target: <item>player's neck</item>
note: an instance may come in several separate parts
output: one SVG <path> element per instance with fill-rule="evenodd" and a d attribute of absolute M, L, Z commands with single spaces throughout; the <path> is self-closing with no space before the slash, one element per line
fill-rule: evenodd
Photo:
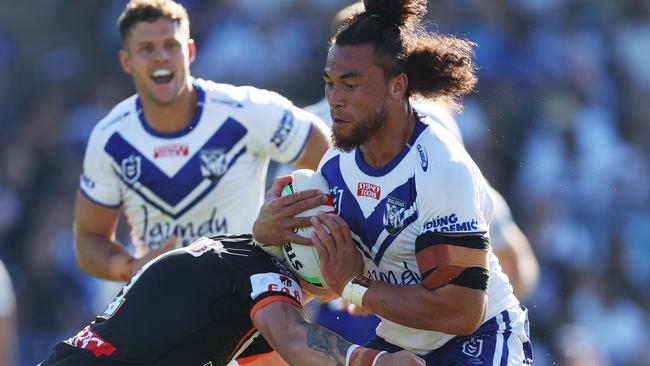
<path fill-rule="evenodd" d="M 145 118 L 149 126 L 156 131 L 164 133 L 172 133 L 183 129 L 187 127 L 196 113 L 197 105 L 197 93 L 194 87 L 190 85 L 190 88 L 183 91 L 179 97 L 171 103 L 167 104 L 161 104 L 145 98 L 141 98 Z"/>
<path fill-rule="evenodd" d="M 386 122 L 382 128 L 371 136 L 367 142 L 359 147 L 363 156 L 365 163 L 372 167 L 377 169 L 383 167 L 397 156 L 404 147 L 410 138 L 415 127 L 415 117 L 411 109 L 407 105 L 403 108 L 401 107 L 393 110 L 389 110 Z"/>

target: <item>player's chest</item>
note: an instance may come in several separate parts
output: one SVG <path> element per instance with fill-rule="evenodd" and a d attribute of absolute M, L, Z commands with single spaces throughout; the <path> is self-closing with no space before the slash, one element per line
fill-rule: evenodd
<path fill-rule="evenodd" d="M 245 162 L 248 150 L 248 130 L 235 120 L 229 119 L 214 127 L 206 123 L 197 125 L 197 131 L 192 131 L 184 135 L 173 138 L 164 138 L 134 131 L 126 131 L 113 134 L 109 139 L 105 147 L 105 151 L 110 157 L 121 180 L 128 184 L 138 183 L 148 185 L 163 181 L 176 185 L 182 181 L 207 179 L 213 181 L 221 179 L 237 162 Z M 205 124 L 212 128 L 203 127 Z"/>

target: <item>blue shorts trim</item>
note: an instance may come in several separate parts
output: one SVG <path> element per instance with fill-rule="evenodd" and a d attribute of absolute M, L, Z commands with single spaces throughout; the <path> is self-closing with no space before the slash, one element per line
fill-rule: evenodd
<path fill-rule="evenodd" d="M 518 307 L 505 310 L 496 316 L 483 323 L 471 336 L 456 336 L 442 346 L 424 355 L 420 355 L 426 362 L 426 366 L 453 366 L 472 365 L 506 366 L 515 364 L 532 365 L 532 347 L 529 339 L 527 313 L 527 309 L 522 306 Z M 375 337 L 366 344 L 367 347 L 393 353 L 402 350 L 402 348 L 387 342 L 381 337 Z"/>

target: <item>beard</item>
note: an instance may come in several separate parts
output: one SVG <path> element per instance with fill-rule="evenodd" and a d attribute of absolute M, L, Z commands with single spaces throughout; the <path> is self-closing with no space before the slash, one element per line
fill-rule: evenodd
<path fill-rule="evenodd" d="M 384 125 L 387 117 L 386 107 L 382 105 L 382 109 L 377 113 L 360 120 L 355 124 L 349 135 L 345 136 L 336 132 L 337 131 L 333 127 L 331 136 L 334 147 L 345 152 L 349 152 L 355 148 L 362 145 L 367 142 L 370 137 Z"/>

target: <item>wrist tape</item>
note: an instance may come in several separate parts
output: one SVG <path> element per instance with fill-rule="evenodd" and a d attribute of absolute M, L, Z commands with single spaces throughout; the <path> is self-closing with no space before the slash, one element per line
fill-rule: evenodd
<path fill-rule="evenodd" d="M 370 285 L 371 281 L 370 279 L 364 276 L 358 276 L 353 279 L 347 283 L 342 292 L 341 297 L 348 302 L 357 306 L 363 309 L 363 297 L 367 291 Z"/>
<path fill-rule="evenodd" d="M 353 344 L 348 349 L 346 353 L 346 359 L 345 366 L 376 366 L 380 357 L 387 352 L 378 350 L 360 347 L 359 345 Z"/>

